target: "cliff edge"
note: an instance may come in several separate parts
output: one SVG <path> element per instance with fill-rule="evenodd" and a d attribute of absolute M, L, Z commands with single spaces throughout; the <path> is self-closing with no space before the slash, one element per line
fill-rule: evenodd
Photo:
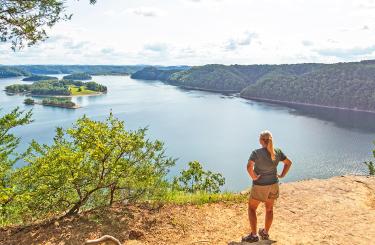
<path fill-rule="evenodd" d="M 114 236 L 124 244 L 240 244 L 241 236 L 246 235 L 249 231 L 246 199 L 241 202 L 224 202 L 200 205 L 166 205 L 162 206 L 148 205 L 128 206 L 122 205 L 109 209 L 95 210 L 82 214 L 78 217 L 67 218 L 47 224 L 41 224 L 25 227 L 13 227 L 0 230 L 0 244 L 82 244 L 88 239 L 96 239 L 105 234 Z M 343 176 L 322 180 L 315 179 L 283 184 L 280 187 L 280 197 L 276 205 L 274 213 L 274 221 L 270 234 L 271 242 L 261 242 L 257 244 L 326 244 L 375 244 L 375 177 L 355 176 Z M 259 206 L 258 217 L 259 227 L 263 226 L 264 206 Z"/>

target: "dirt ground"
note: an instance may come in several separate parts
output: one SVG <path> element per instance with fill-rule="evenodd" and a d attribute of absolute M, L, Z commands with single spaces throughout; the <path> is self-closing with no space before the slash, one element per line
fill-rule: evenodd
<path fill-rule="evenodd" d="M 88 239 L 95 239 L 106 234 L 114 236 L 126 245 L 154 244 L 227 244 L 235 245 L 240 244 L 241 237 L 249 233 L 249 226 L 247 218 L 247 202 L 238 203 L 219 203 L 200 205 L 168 205 L 161 207 L 138 206 L 126 207 L 115 207 L 108 210 L 93 211 L 83 214 L 78 217 L 57 221 L 49 224 L 26 227 L 11 228 L 0 230 L 0 244 L 83 244 Z M 254 244 L 367 244 L 375 244 L 375 178 L 360 176 L 345 176 L 322 180 L 308 180 L 280 185 L 280 197 L 276 204 L 274 212 L 274 222 L 270 232 L 271 241 L 265 241 Z M 263 227 L 264 221 L 264 207 L 260 206 L 258 212 L 259 227 Z"/>

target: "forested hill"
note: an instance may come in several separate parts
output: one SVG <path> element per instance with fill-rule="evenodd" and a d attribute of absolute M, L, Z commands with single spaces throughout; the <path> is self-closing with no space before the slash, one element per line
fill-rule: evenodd
<path fill-rule="evenodd" d="M 0 78 L 16 77 L 19 76 L 27 76 L 31 74 L 27 72 L 26 71 L 15 67 L 5 66 L 0 65 Z"/>
<path fill-rule="evenodd" d="M 138 79 L 159 80 L 179 86 L 190 88 L 223 92 L 241 92 L 241 97 L 249 99 L 262 99 L 273 100 L 276 102 L 286 102 L 310 104 L 333 107 L 340 107 L 352 109 L 375 111 L 375 61 L 370 61 L 330 64 L 317 64 L 313 63 L 303 64 L 279 65 L 233 65 L 229 66 L 221 65 L 212 65 L 198 66 L 180 71 L 170 71 L 166 72 L 154 67 L 147 67 L 133 74 L 132 77 Z"/>
<path fill-rule="evenodd" d="M 241 96 L 245 98 L 257 98 L 283 101 L 288 102 L 312 104 L 333 107 L 337 107 L 364 110 L 375 111 L 375 64 L 355 63 L 344 63 L 340 64 L 327 65 L 317 70 L 297 76 L 289 75 L 265 76 L 246 88 L 241 92 Z"/>
<path fill-rule="evenodd" d="M 234 65 L 228 66 L 217 64 L 210 64 L 212 65 L 198 66 L 182 70 L 177 69 L 165 71 L 155 67 L 147 67 L 133 74 L 131 78 L 149 80 L 158 80 L 165 81 L 172 84 L 184 87 L 224 92 L 230 91 L 235 92 L 239 92 L 249 85 L 254 83 L 264 76 L 268 74 L 276 73 L 277 74 L 298 75 L 306 73 L 319 68 L 324 65 L 318 64 L 306 64 L 284 65 Z"/>
<path fill-rule="evenodd" d="M 22 76 L 27 76 L 31 74 L 62 74 L 85 73 L 91 75 L 126 75 L 131 74 L 135 72 L 144 68 L 144 65 L 125 66 L 115 65 L 26 65 L 4 66 L 0 66 L 0 78 Z"/>

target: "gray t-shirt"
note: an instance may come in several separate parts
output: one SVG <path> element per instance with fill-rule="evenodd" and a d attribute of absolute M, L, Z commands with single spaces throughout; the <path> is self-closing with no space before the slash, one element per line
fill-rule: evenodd
<path fill-rule="evenodd" d="M 273 150 L 275 150 L 275 158 L 277 158 L 273 161 L 270 154 L 266 148 L 259 148 L 261 149 L 254 150 L 251 154 L 249 158 L 249 160 L 255 161 L 254 170 L 257 175 L 261 175 L 261 176 L 258 180 L 254 181 L 253 180 L 253 185 L 269 185 L 274 184 L 278 182 L 277 171 L 277 166 L 280 161 L 284 161 L 287 158 L 281 150 L 277 148 Z"/>

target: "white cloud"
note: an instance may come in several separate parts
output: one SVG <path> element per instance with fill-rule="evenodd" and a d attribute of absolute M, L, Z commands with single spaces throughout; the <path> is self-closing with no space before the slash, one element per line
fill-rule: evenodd
<path fill-rule="evenodd" d="M 312 42 L 307 40 L 303 40 L 302 43 L 304 46 L 312 46 L 315 44 Z"/>
<path fill-rule="evenodd" d="M 152 44 L 148 44 L 144 45 L 144 49 L 149 51 L 158 52 L 163 52 L 167 51 L 168 47 L 168 45 L 164 43 L 154 43 Z"/>
<path fill-rule="evenodd" d="M 343 48 L 335 48 L 319 49 L 315 50 L 319 55 L 326 56 L 330 56 L 347 59 L 348 58 L 353 58 L 358 56 L 369 55 L 373 54 L 375 51 L 375 45 L 371 45 L 373 46 L 363 47 Z"/>
<path fill-rule="evenodd" d="M 8 44 L 0 45 L 1 64 L 35 63 L 50 64 L 148 64 L 172 65 L 176 64 L 199 65 L 208 63 L 239 64 L 318 62 L 337 62 L 372 58 L 375 54 L 373 41 L 375 37 L 371 23 L 375 23 L 375 16 L 372 11 L 375 6 L 375 0 L 349 0 L 343 1 L 311 0 L 285 0 L 281 1 L 265 0 L 260 1 L 238 0 L 167 0 L 163 1 L 137 0 L 120 1 L 116 0 L 99 1 L 93 7 L 85 1 L 67 0 L 74 15 L 71 21 L 60 23 L 49 31 L 50 39 L 33 47 L 14 53 L 10 49 Z"/>
<path fill-rule="evenodd" d="M 131 13 L 139 16 L 148 17 L 154 17 L 161 16 L 163 15 L 163 11 L 159 9 L 150 7 L 137 7 L 139 8 L 134 8 L 126 9 L 125 12 L 127 13 Z"/>
<path fill-rule="evenodd" d="M 251 32 L 247 32 L 241 37 L 236 39 L 232 39 L 228 40 L 226 45 L 225 46 L 225 50 L 230 51 L 236 50 L 238 48 L 242 46 L 246 46 L 251 44 L 254 39 L 258 37 L 259 36 L 255 33 Z"/>

